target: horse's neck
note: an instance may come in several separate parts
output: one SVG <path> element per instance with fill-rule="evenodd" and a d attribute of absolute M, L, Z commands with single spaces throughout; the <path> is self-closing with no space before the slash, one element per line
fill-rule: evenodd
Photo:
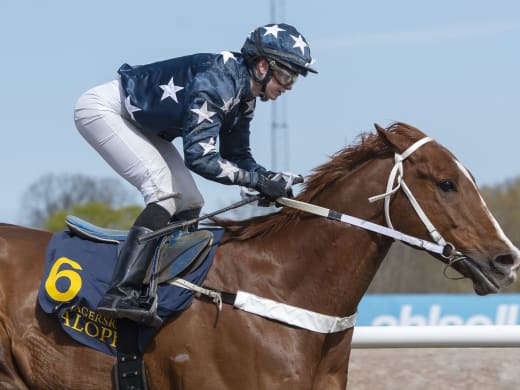
<path fill-rule="evenodd" d="M 289 270 L 289 278 L 296 277 L 299 283 L 295 288 L 295 293 L 299 292 L 304 301 L 312 304 L 315 309 L 326 307 L 329 314 L 342 315 L 352 313 L 366 291 L 384 257 L 391 246 L 391 240 L 385 238 L 356 227 L 339 222 L 318 217 L 302 222 L 302 229 L 295 228 L 292 237 L 287 237 L 286 241 L 294 241 L 298 243 L 301 262 L 305 262 L 304 267 L 297 261 L 293 263 L 294 269 Z M 384 223 L 383 201 L 372 205 L 368 201 L 368 197 L 378 194 L 384 187 L 389 164 L 384 161 L 370 161 L 344 177 L 318 196 L 312 203 L 380 224 Z M 306 293 L 310 288 L 315 289 L 313 294 Z"/>
<path fill-rule="evenodd" d="M 228 285 L 222 287 L 233 287 L 299 306 L 333 315 L 346 315 L 353 312 L 369 285 L 391 244 L 390 240 L 382 238 L 361 229 L 324 218 L 303 216 L 297 223 L 290 224 L 282 231 L 241 242 L 232 242 L 225 246 L 222 258 L 224 267 L 220 267 L 220 280 Z M 366 179 L 383 181 L 375 174 L 369 175 L 373 170 L 361 169 L 331 186 L 315 200 L 317 204 L 382 224 L 382 204 L 370 205 L 366 199 L 382 186 L 366 185 Z"/>

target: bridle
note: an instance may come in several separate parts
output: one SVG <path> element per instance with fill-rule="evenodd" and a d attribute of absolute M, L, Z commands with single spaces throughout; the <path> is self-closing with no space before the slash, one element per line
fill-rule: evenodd
<path fill-rule="evenodd" d="M 395 153 L 394 158 L 394 165 L 389 175 L 387 183 L 386 192 L 382 194 L 373 196 L 367 199 L 372 203 L 381 199 L 385 201 L 384 205 L 385 217 L 388 227 L 393 228 L 390 216 L 390 204 L 391 196 L 401 188 L 418 216 L 426 228 L 431 238 L 440 246 L 444 246 L 444 250 L 440 255 L 449 261 L 444 270 L 444 274 L 447 278 L 454 279 L 458 279 L 461 277 L 451 277 L 447 275 L 447 268 L 451 266 L 456 262 L 463 260 L 466 258 L 461 252 L 457 251 L 453 244 L 445 240 L 435 227 L 424 211 L 407 185 L 404 180 L 404 173 L 403 162 L 413 153 L 423 145 L 434 140 L 430 137 L 425 137 L 411 145 L 411 146 L 402 153 Z M 394 186 L 394 181 L 397 184 Z"/>
<path fill-rule="evenodd" d="M 425 137 L 412 145 L 401 154 L 395 152 L 394 159 L 394 165 L 389 175 L 387 183 L 386 192 L 382 194 L 373 196 L 368 198 L 370 203 L 383 199 L 385 200 L 384 205 L 385 217 L 388 227 L 393 228 L 390 216 L 390 210 L 389 208 L 391 196 L 401 188 L 409 200 L 412 206 L 428 231 L 431 238 L 440 245 L 447 246 L 446 242 L 427 216 L 409 188 L 404 181 L 404 171 L 403 162 L 414 152 L 422 146 L 433 139 L 429 137 Z M 393 187 L 394 183 L 397 179 L 397 184 Z"/>
<path fill-rule="evenodd" d="M 371 203 L 379 200 L 384 199 L 384 210 L 387 227 L 354 217 L 339 213 L 339 212 L 291 199 L 285 198 L 278 199 L 277 202 L 290 207 L 350 224 L 385 235 L 440 255 L 448 261 L 444 270 L 444 275 L 450 279 L 460 279 L 463 277 L 453 277 L 448 275 L 447 270 L 455 263 L 467 259 L 452 243 L 446 241 L 438 231 L 424 211 L 408 186 L 404 180 L 404 171 L 403 162 L 422 146 L 433 140 L 431 137 L 424 137 L 410 146 L 402 153 L 395 153 L 394 158 L 394 164 L 389 174 L 385 193 L 367 198 Z M 412 207 L 427 230 L 434 243 L 405 234 L 395 230 L 391 221 L 390 212 L 390 202 L 392 195 L 396 193 L 400 189 L 402 189 L 409 201 Z"/>

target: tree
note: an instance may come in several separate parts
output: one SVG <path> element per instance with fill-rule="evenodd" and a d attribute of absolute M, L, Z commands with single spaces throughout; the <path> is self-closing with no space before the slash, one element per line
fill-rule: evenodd
<path fill-rule="evenodd" d="M 515 245 L 520 246 L 520 177 L 515 178 L 493 187 L 487 186 L 482 187 L 482 193 L 491 211 L 505 232 Z"/>
<path fill-rule="evenodd" d="M 98 226 L 116 229 L 129 229 L 142 209 L 140 206 L 134 205 L 115 209 L 105 203 L 95 202 L 92 202 L 80 205 L 76 205 L 67 210 L 59 210 L 54 213 L 44 222 L 43 227 L 47 230 L 55 232 L 66 229 L 65 218 L 68 215 L 74 215 Z"/>
<path fill-rule="evenodd" d="M 103 178 L 99 179 L 80 174 L 55 174 L 51 173 L 43 176 L 32 184 L 22 195 L 22 203 L 24 222 L 34 227 L 42 228 L 51 215 L 61 210 L 70 210 L 73 206 L 96 202 L 103 203 L 113 208 L 135 202 L 135 196 L 127 191 L 120 180 L 109 178 Z"/>

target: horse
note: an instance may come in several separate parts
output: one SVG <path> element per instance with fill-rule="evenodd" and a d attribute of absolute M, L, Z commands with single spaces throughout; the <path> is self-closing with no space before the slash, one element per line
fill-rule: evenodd
<path fill-rule="evenodd" d="M 353 327 L 338 332 L 320 333 L 268 319 L 225 305 L 219 311 L 212 301 L 196 297 L 190 307 L 167 321 L 148 345 L 144 354 L 148 385 L 152 389 L 346 389 Z M 284 206 L 271 214 L 240 221 L 218 220 L 226 231 L 204 285 L 225 291 L 246 291 L 271 300 L 331 316 L 349 316 L 356 313 L 357 307 L 382 261 L 395 239 L 379 233 Z M 111 368 L 115 361 L 114 357 L 83 346 L 69 338 L 60 327 L 56 318 L 45 314 L 37 304 L 37 293 L 43 270 L 44 254 L 52 233 L 13 225 L 1 225 L 0 234 L 0 389 L 111 389 Z M 471 174 L 444 146 L 432 139 L 415 150 L 402 163 L 400 171 L 415 199 L 443 239 L 462 255 L 455 261 L 448 260 L 442 253 L 433 253 L 433 257 L 448 264 L 464 277 L 471 279 L 475 292 L 481 295 L 493 293 L 514 282 L 520 262 L 520 252 L 505 235 L 488 209 Z M 354 144 L 339 151 L 309 175 L 296 200 L 331 209 L 426 240 L 430 240 L 430 233 L 407 195 L 389 177 L 402 153 L 425 137 L 423 132 L 407 124 L 396 122 L 385 128 L 375 124 L 376 132 L 362 132 Z M 368 198 L 382 193 L 387 201 L 368 202 Z"/>

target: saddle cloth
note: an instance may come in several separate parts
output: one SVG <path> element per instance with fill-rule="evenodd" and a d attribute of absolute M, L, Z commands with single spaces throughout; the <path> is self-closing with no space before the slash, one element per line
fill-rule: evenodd
<path fill-rule="evenodd" d="M 83 238 L 70 231 L 63 231 L 53 235 L 46 251 L 45 270 L 38 294 L 38 302 L 44 312 L 56 315 L 64 331 L 77 341 L 95 349 L 115 356 L 117 352 L 117 321 L 101 315 L 96 312 L 97 305 L 108 288 L 117 258 L 119 240 L 101 242 Z M 189 307 L 193 299 L 193 291 L 168 284 L 159 284 L 157 288 L 158 302 L 157 314 L 165 321 L 173 315 Z M 213 241 L 206 257 L 199 266 L 181 278 L 201 286 L 209 271 L 219 242 L 223 235 L 223 228 L 207 228 L 213 235 Z M 142 353 L 146 346 L 159 329 L 141 326 L 138 332 L 139 349 Z"/>

